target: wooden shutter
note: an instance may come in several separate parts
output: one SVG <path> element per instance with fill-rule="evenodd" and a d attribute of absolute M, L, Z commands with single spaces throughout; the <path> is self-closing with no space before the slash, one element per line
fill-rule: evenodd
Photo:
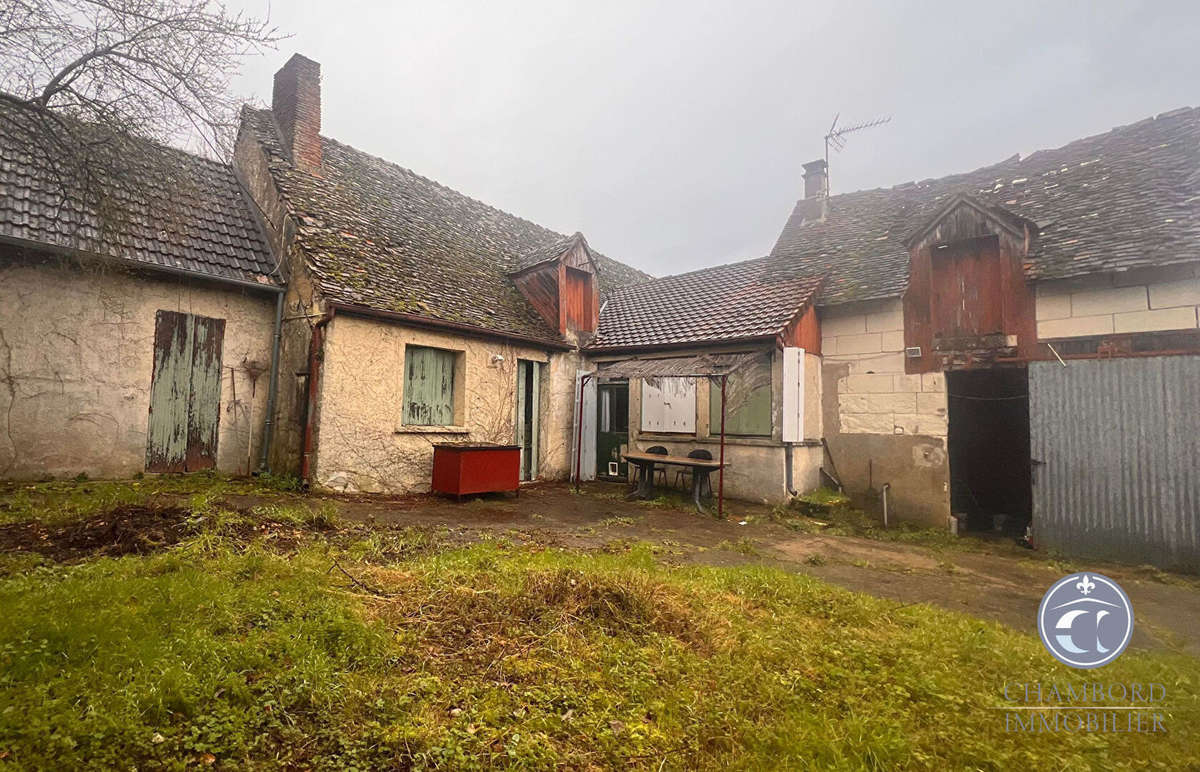
<path fill-rule="evenodd" d="M 454 425 L 454 376 L 455 352 L 423 347 L 408 346 L 406 350 L 403 423 L 407 425 L 442 426 Z"/>
<path fill-rule="evenodd" d="M 686 433 L 694 433 L 696 413 L 695 382 L 692 378 L 665 377 L 642 380 L 642 419 L 641 430 L 647 432 Z"/>
<path fill-rule="evenodd" d="M 153 472 L 183 472 L 214 468 L 216 463 L 219 425 L 224 320 L 160 310 L 156 315 L 154 353 L 148 426 L 146 470 Z"/>

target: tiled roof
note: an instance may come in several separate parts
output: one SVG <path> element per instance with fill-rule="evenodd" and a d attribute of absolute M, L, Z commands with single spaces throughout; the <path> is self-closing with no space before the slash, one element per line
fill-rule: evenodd
<path fill-rule="evenodd" d="M 284 155 L 270 111 L 244 109 L 242 130 L 250 130 L 266 151 L 273 176 L 299 223 L 298 242 L 325 295 L 332 300 L 382 310 L 417 314 L 500 332 L 549 340 L 561 339 L 525 300 L 507 275 L 525 263 L 522 257 L 550 250 L 568 237 L 489 206 L 399 166 L 322 136 L 323 167 L 320 178 L 294 169 Z M 603 296 L 622 285 L 650 278 L 644 273 L 594 252 L 598 265 L 598 286 Z"/>
<path fill-rule="evenodd" d="M 275 264 L 249 203 L 229 165 L 136 139 L 113 160 L 88 166 L 98 181 L 86 187 L 76 177 L 62 173 L 29 138 L 36 129 L 30 116 L 11 105 L 0 107 L 0 237 L 74 250 L 218 278 L 276 285 Z"/>
<path fill-rule="evenodd" d="M 804 305 L 812 300 L 821 283 L 822 277 L 780 273 L 781 261 L 770 256 L 657 279 L 620 289 L 612 295 L 602 309 L 597 333 L 588 348 L 636 347 L 719 342 L 779 333 Z"/>
<path fill-rule="evenodd" d="M 973 172 L 886 189 L 867 190 L 829 197 L 826 219 L 817 220 L 819 201 L 800 200 L 770 254 L 788 260 L 788 272 L 798 275 L 830 274 L 820 300 L 821 305 L 901 295 L 907 282 L 908 254 L 904 240 L 952 196 L 962 192 L 1026 218 L 1039 226 L 1039 237 L 1027 269 L 1031 279 L 1051 279 L 1200 260 L 1200 109 L 1184 108 L 1072 143 L 1057 149 L 1039 151 L 1023 159 L 1016 157 Z"/>

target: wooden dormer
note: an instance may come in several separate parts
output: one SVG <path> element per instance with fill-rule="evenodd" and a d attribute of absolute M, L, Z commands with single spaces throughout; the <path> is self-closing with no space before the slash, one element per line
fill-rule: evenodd
<path fill-rule="evenodd" d="M 909 281 L 904 297 L 906 372 L 931 372 L 953 367 L 968 367 L 1030 358 L 1037 348 L 1033 290 L 1024 273 L 1024 265 L 1037 233 L 1035 224 L 1000 207 L 990 206 L 970 196 L 958 195 L 946 203 L 931 219 L 907 240 L 910 257 Z"/>
<path fill-rule="evenodd" d="M 551 327 L 564 337 L 579 339 L 594 334 L 598 323 L 599 301 L 595 259 L 582 234 L 575 235 L 523 257 L 517 270 L 509 276 L 525 298 Z"/>

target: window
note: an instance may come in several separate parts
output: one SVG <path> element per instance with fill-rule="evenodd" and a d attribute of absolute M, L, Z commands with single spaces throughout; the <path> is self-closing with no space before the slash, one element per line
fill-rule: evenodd
<path fill-rule="evenodd" d="M 626 384 L 615 384 L 599 390 L 599 431 L 603 433 L 626 433 L 628 429 L 628 389 Z"/>
<path fill-rule="evenodd" d="M 696 414 L 695 382 L 692 378 L 668 377 L 642 379 L 641 430 L 645 432 L 694 433 Z"/>
<path fill-rule="evenodd" d="M 725 433 L 730 435 L 767 436 L 772 435 L 772 407 L 771 362 L 765 358 L 751 366 L 744 367 L 729 376 L 726 387 Z M 721 390 L 719 380 L 714 380 L 710 387 L 710 435 L 719 435 L 721 430 Z"/>
<path fill-rule="evenodd" d="M 403 424 L 413 426 L 454 426 L 454 400 L 456 352 L 426 347 L 408 346 L 405 353 L 405 367 Z"/>

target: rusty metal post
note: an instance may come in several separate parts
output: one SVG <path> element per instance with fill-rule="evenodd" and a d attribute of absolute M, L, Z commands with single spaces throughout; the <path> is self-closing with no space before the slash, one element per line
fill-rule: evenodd
<path fill-rule="evenodd" d="M 720 460 L 718 494 L 718 517 L 723 520 L 723 482 L 725 458 L 725 432 L 726 410 L 726 391 L 727 375 L 721 375 L 721 425 Z"/>

